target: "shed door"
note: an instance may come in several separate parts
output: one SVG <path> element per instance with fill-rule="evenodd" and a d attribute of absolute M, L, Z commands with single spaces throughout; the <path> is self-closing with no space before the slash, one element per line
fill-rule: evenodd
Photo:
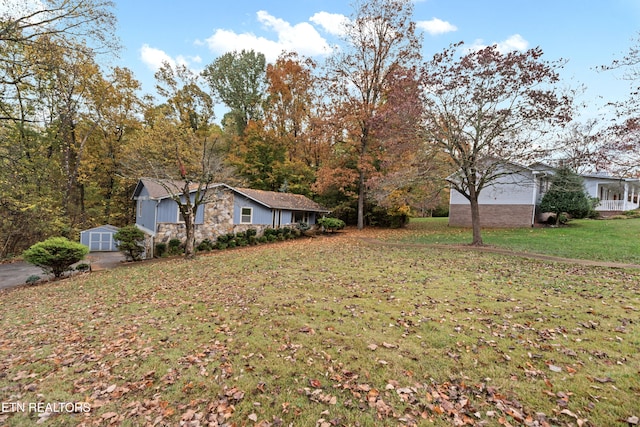
<path fill-rule="evenodd" d="M 90 251 L 111 251 L 115 250 L 115 245 L 113 241 L 113 233 L 107 232 L 90 232 L 89 237 L 89 245 Z"/>

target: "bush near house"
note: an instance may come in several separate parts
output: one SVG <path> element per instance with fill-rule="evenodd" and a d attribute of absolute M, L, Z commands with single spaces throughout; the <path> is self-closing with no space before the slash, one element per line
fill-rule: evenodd
<path fill-rule="evenodd" d="M 589 197 L 584 188 L 583 179 L 581 176 L 567 168 L 560 168 L 552 178 L 550 188 L 544 195 L 540 204 L 540 210 L 543 212 L 551 212 L 555 213 L 555 217 L 556 225 L 564 223 L 570 218 L 579 219 L 589 217 L 594 210 L 595 205 L 598 201 Z M 562 217 L 565 216 L 564 222 Z"/>
<path fill-rule="evenodd" d="M 43 269 L 48 274 L 53 274 L 56 278 L 62 276 L 65 271 L 69 271 L 72 265 L 82 260 L 88 254 L 89 250 L 87 247 L 77 242 L 73 242 L 63 237 L 53 237 L 35 244 L 23 252 L 23 256 L 24 260 Z"/>
<path fill-rule="evenodd" d="M 145 250 L 144 245 L 144 232 L 132 224 L 121 228 L 114 234 L 114 238 L 117 242 L 118 250 L 123 253 L 128 261 L 140 261 Z"/>
<path fill-rule="evenodd" d="M 318 219 L 317 223 L 326 230 L 330 232 L 334 232 L 341 229 L 345 228 L 345 222 L 341 219 L 329 217 L 323 217 Z"/>

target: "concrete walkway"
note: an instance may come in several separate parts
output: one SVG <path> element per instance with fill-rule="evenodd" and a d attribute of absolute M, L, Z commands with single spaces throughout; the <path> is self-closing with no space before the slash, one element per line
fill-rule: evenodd
<path fill-rule="evenodd" d="M 26 279 L 33 275 L 43 278 L 48 278 L 42 269 L 26 262 L 14 262 L 16 263 L 0 264 L 0 289 L 4 289 L 26 284 Z M 80 263 L 85 263 L 90 264 L 93 271 L 104 269 L 114 268 L 122 264 L 125 259 L 122 253 L 118 252 L 92 252 Z"/>

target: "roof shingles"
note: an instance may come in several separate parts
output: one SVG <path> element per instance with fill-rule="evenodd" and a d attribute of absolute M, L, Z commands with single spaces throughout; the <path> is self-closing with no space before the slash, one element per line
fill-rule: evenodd
<path fill-rule="evenodd" d="M 212 184 L 209 188 L 223 185 L 244 196 L 272 209 L 279 209 L 301 211 L 310 211 L 327 213 L 330 211 L 303 195 L 290 193 L 286 193 L 245 188 L 235 188 L 227 186 L 223 184 Z M 184 181 L 174 180 L 159 180 L 148 178 L 141 178 L 137 188 L 142 184 L 147 189 L 150 199 L 162 199 L 170 197 L 173 195 L 181 194 L 184 187 Z M 194 191 L 198 188 L 196 183 L 190 190 Z"/>

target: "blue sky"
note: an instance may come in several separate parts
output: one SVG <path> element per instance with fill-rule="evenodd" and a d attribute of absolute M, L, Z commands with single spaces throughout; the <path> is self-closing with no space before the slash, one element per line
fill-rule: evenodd
<path fill-rule="evenodd" d="M 582 84 L 588 87 L 583 99 L 593 106 L 624 98 L 629 94 L 629 83 L 620 79 L 621 72 L 598 72 L 593 69 L 625 54 L 640 32 L 640 0 L 416 0 L 414 18 L 424 33 L 424 57 L 428 58 L 455 42 L 464 41 L 467 46 L 497 44 L 507 49 L 524 49 L 540 46 L 548 60 L 565 59 L 569 61 L 562 73 L 563 83 L 574 88 Z M 238 0 L 224 1 L 193 0 L 115 0 L 119 25 L 118 33 L 125 48 L 117 64 L 130 68 L 142 83 L 145 92 L 153 92 L 153 72 L 163 60 L 186 64 L 198 72 L 220 55 L 232 50 L 251 49 L 264 52 L 268 60 L 273 60 L 282 49 L 295 50 L 320 61 L 335 42 L 336 23 L 352 14 L 351 1 L 325 0 L 270 1 Z"/>

